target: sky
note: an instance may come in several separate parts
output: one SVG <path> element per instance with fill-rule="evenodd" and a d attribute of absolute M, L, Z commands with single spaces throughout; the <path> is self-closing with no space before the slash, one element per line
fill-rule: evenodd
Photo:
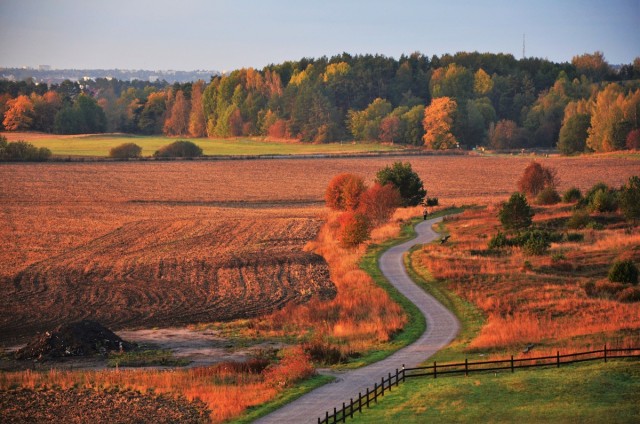
<path fill-rule="evenodd" d="M 396 58 L 418 51 L 428 56 L 465 51 L 509 53 L 521 59 L 524 35 L 526 56 L 544 58 L 557 62 L 567 62 L 577 55 L 602 51 L 610 64 L 627 64 L 640 55 L 640 0 L 467 0 L 254 0 L 0 0 L 0 67 L 35 67 L 48 64 L 54 68 L 98 69 L 199 70 L 229 71 L 249 67 L 260 69 L 271 63 L 342 54 L 380 54 Z"/>

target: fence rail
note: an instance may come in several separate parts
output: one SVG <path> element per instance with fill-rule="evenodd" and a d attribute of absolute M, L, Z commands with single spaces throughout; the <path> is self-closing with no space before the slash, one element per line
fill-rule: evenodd
<path fill-rule="evenodd" d="M 611 349 L 605 345 L 603 349 L 585 352 L 565 354 L 561 355 L 559 351 L 554 355 L 529 358 L 514 358 L 513 355 L 507 359 L 484 361 L 469 361 L 465 358 L 465 362 L 440 364 L 434 361 L 433 365 L 419 367 L 395 369 L 395 373 L 389 372 L 387 376 L 374 383 L 373 389 L 367 388 L 365 393 L 359 392 L 357 398 L 352 398 L 347 402 L 343 402 L 341 408 L 334 407 L 333 412 L 327 411 L 323 417 L 318 417 L 318 424 L 344 423 L 349 418 L 378 402 L 378 398 L 382 397 L 407 379 L 421 377 L 433 377 L 453 375 L 457 374 L 467 376 L 471 373 L 488 372 L 495 372 L 508 370 L 513 373 L 517 369 L 539 367 L 559 367 L 563 364 L 565 365 L 589 361 L 602 360 L 606 363 L 609 359 L 640 359 L 640 347 Z"/>

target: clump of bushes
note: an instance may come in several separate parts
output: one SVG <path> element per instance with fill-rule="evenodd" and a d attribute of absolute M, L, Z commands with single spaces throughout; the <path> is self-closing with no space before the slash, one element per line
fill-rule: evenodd
<path fill-rule="evenodd" d="M 130 143 L 124 143 L 118 146 L 111 148 L 108 156 L 112 158 L 123 159 L 137 158 L 141 157 L 142 148 L 138 145 L 134 143 L 128 142 Z"/>
<path fill-rule="evenodd" d="M 504 233 L 499 232 L 491 238 L 488 244 L 488 248 L 492 250 L 510 247 L 521 247 L 526 254 L 539 256 L 545 254 L 549 249 L 552 242 L 558 242 L 562 240 L 562 234 L 538 229 L 531 229 L 517 234 L 513 237 L 509 238 Z"/>
<path fill-rule="evenodd" d="M 584 209 L 578 209 L 573 212 L 572 216 L 568 219 L 567 223 L 567 227 L 571 229 L 578 229 L 585 228 L 592 221 L 590 215 L 588 211 Z"/>
<path fill-rule="evenodd" d="M 203 156 L 202 155 L 203 152 L 201 148 L 194 143 L 190 141 L 184 140 L 179 140 L 167 145 L 162 147 L 154 153 L 153 157 L 160 158 L 167 158 L 171 157 L 190 158 Z"/>
<path fill-rule="evenodd" d="M 536 203 L 540 205 L 553 205 L 559 203 L 561 200 L 560 196 L 554 187 L 548 186 L 541 190 L 536 197 Z"/>
<path fill-rule="evenodd" d="M 0 161 L 23 161 L 36 162 L 47 161 L 51 155 L 51 151 L 48 149 L 43 147 L 39 148 L 26 141 L 22 141 L 8 142 L 5 136 L 0 136 Z"/>
<path fill-rule="evenodd" d="M 630 260 L 615 261 L 610 268 L 608 273 L 608 277 L 609 281 L 613 282 L 626 283 L 635 285 L 638 284 L 638 269 L 636 265 Z"/>
<path fill-rule="evenodd" d="M 581 191 L 577 188 L 573 187 L 564 192 L 561 200 L 565 203 L 571 203 L 580 201 L 582 199 L 582 195 Z"/>
<path fill-rule="evenodd" d="M 616 300 L 622 302 L 640 302 L 640 287 L 637 287 L 638 281 L 638 269 L 634 262 L 630 260 L 621 260 L 613 263 L 609 270 L 607 280 L 604 280 L 595 282 L 591 281 L 585 284 L 584 288 L 587 295 L 591 297 L 602 297 Z"/>

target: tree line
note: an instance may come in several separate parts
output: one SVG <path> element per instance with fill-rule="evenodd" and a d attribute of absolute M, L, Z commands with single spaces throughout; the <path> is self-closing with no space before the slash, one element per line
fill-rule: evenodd
<path fill-rule="evenodd" d="M 396 59 L 379 55 L 341 55 L 273 64 L 260 70 L 242 69 L 204 81 L 176 84 L 98 79 L 94 81 L 66 82 L 49 87 L 26 82 L 0 81 L 0 113 L 4 130 L 31 130 L 66 134 L 112 132 L 197 137 L 263 136 L 276 139 L 283 138 L 320 143 L 342 140 L 377 141 L 429 147 L 435 149 L 482 146 L 502 150 L 529 148 L 557 148 L 567 154 L 589 151 L 608 151 L 640 147 L 640 57 L 616 70 L 608 64 L 601 52 L 576 56 L 570 63 L 557 63 L 537 58 L 516 59 L 511 55 L 473 52 L 430 57 L 416 53 Z"/>

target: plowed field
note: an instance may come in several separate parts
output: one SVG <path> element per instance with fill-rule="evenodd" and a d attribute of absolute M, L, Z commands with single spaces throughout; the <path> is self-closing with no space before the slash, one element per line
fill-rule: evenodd
<path fill-rule="evenodd" d="M 402 158 L 254 160 L 209 162 L 0 164 L 0 297 L 4 300 L 0 313 L 0 344 L 13 344 L 36 331 L 81 318 L 97 319 L 114 330 L 124 327 L 170 325 L 249 316 L 269 312 L 289 301 L 303 301 L 313 296 L 331 297 L 334 291 L 324 259 L 302 249 L 306 242 L 314 238 L 321 224 L 324 188 L 333 176 L 342 172 L 354 172 L 372 182 L 378 169 Z M 406 157 L 421 176 L 431 196 L 438 196 L 443 204 L 487 203 L 507 198 L 531 158 L 509 157 L 431 157 Z M 602 157 L 572 159 L 542 158 L 543 164 L 558 169 L 562 190 L 574 185 L 584 189 L 599 181 L 618 186 L 640 169 L 639 160 Z"/>

